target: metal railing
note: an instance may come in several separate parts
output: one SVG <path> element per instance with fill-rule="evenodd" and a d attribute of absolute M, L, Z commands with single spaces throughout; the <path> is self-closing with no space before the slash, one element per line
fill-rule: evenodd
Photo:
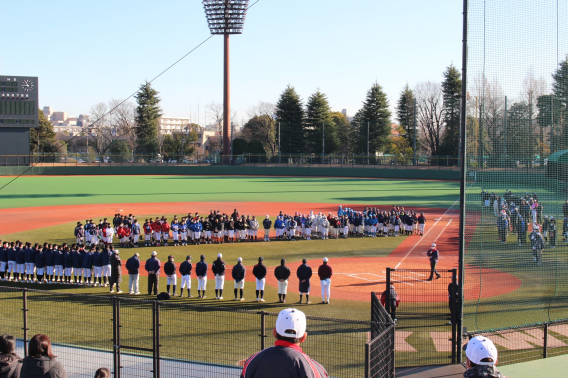
<path fill-rule="evenodd" d="M 113 166 L 204 166 L 227 165 L 264 166 L 291 167 L 346 168 L 374 168 L 459 170 L 459 160 L 452 156 L 422 156 L 415 159 L 411 157 L 383 156 L 300 154 L 286 154 L 271 156 L 264 154 L 247 154 L 228 156 L 214 154 L 206 155 L 170 156 L 158 154 L 125 154 L 121 155 L 105 154 L 78 154 L 71 153 L 65 154 L 4 155 L 0 155 L 0 166 Z"/>
<path fill-rule="evenodd" d="M 11 334 L 22 341 L 25 355 L 30 337 L 39 333 L 48 335 L 53 343 L 55 352 L 67 371 L 72 371 L 75 377 L 92 377 L 95 369 L 102 366 L 110 367 L 114 376 L 143 377 L 177 376 L 192 377 L 210 376 L 221 377 L 238 377 L 247 358 L 272 344 L 272 331 L 278 314 L 261 311 L 194 305 L 172 302 L 56 292 L 0 286 L 0 317 L 2 321 L 2 332 Z M 304 352 L 324 366 L 332 377 L 357 378 L 365 375 L 367 356 L 364 352 L 370 347 L 371 361 L 385 362 L 378 355 L 385 352 L 378 349 L 394 347 L 394 333 L 387 343 L 382 333 L 368 345 L 372 322 L 307 316 L 308 339 L 302 345 Z M 391 377 L 390 375 L 371 375 L 372 378 Z M 86 366 L 93 371 L 85 371 Z"/>
<path fill-rule="evenodd" d="M 380 302 L 375 292 L 371 293 L 371 340 L 365 345 L 365 353 L 366 357 L 365 362 L 365 378 L 395 378 L 395 324 L 390 315 Z"/>

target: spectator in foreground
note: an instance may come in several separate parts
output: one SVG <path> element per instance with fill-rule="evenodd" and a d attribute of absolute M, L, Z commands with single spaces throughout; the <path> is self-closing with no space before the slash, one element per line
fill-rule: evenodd
<path fill-rule="evenodd" d="M 95 376 L 94 378 L 109 378 L 111 377 L 111 373 L 109 369 L 105 367 L 101 367 L 103 368 L 100 368 L 96 371 Z"/>
<path fill-rule="evenodd" d="M 324 378 L 329 377 L 324 367 L 305 354 L 300 345 L 307 339 L 306 325 L 307 325 L 305 313 L 296 309 L 289 308 L 281 311 L 278 316 L 273 333 L 276 339 L 275 345 L 264 350 L 249 358 L 246 362 L 241 374 L 241 378 L 262 378 L 266 377 L 277 378 L 291 377 Z"/>
<path fill-rule="evenodd" d="M 20 378 L 20 371 L 22 366 L 21 362 L 21 358 L 15 354 L 16 340 L 14 336 L 8 335 L 2 335 L 0 338 L 0 378 Z"/>
<path fill-rule="evenodd" d="M 476 336 L 470 340 L 463 348 L 466 354 L 466 366 L 468 370 L 463 375 L 464 378 L 507 378 L 500 374 L 496 367 L 498 354 L 497 349 L 491 340 L 483 336 Z"/>
<path fill-rule="evenodd" d="M 41 334 L 37 334 L 31 338 L 28 348 L 28 357 L 24 358 L 21 370 L 21 377 L 32 378 L 67 378 L 67 375 L 61 363 L 56 360 L 52 350 L 51 342 L 48 336 Z"/>

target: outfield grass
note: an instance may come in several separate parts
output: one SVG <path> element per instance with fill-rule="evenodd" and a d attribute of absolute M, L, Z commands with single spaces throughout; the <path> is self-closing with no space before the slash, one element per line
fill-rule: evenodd
<path fill-rule="evenodd" d="M 459 186 L 457 182 L 373 179 L 281 177 L 170 176 L 44 176 L 28 177 L 22 176 L 2 190 L 0 197 L 0 208 L 89 204 L 124 203 L 187 202 L 241 202 L 245 201 L 262 202 L 340 203 L 345 204 L 365 204 L 414 206 L 440 208 L 449 208 L 459 196 Z M 0 177 L 0 187 L 12 179 L 8 177 Z"/>

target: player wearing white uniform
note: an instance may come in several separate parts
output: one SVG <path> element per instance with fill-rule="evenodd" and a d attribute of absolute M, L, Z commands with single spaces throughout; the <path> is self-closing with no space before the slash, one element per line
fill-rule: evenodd
<path fill-rule="evenodd" d="M 250 236 L 252 241 L 253 237 L 255 241 L 257 241 L 258 231 L 259 226 L 260 226 L 258 221 L 254 215 L 250 221 Z"/>
<path fill-rule="evenodd" d="M 196 268 L 196 273 L 198 280 L 198 298 L 206 298 L 205 294 L 207 281 L 207 275 L 208 265 L 205 261 L 205 256 L 201 254 L 200 258 L 200 262 L 197 263 Z"/>
<path fill-rule="evenodd" d="M 420 215 L 417 219 L 418 225 L 418 231 L 422 237 L 424 234 L 426 218 L 424 215 L 424 213 L 420 213 Z"/>
<path fill-rule="evenodd" d="M 318 268 L 318 275 L 320 279 L 321 288 L 322 296 L 322 304 L 330 304 L 330 292 L 331 278 L 333 273 L 332 268 L 328 263 L 328 259 L 326 256 L 323 260 L 323 264 Z"/>
<path fill-rule="evenodd" d="M 235 301 L 239 300 L 237 295 L 240 290 L 240 301 L 244 301 L 243 295 L 246 272 L 246 269 L 242 263 L 242 259 L 243 258 L 239 257 L 235 266 L 233 266 L 232 272 L 232 276 L 234 280 L 234 291 Z"/>
<path fill-rule="evenodd" d="M 223 300 L 223 293 L 225 277 L 225 269 L 226 271 L 225 263 L 222 259 L 222 255 L 220 252 L 217 256 L 217 260 L 214 261 L 212 265 L 212 271 L 215 276 L 215 293 L 216 297 L 215 299 L 219 300 Z"/>
<path fill-rule="evenodd" d="M 174 256 L 170 255 L 168 257 L 168 262 L 165 263 L 164 267 L 164 271 L 167 277 L 167 293 L 170 294 L 170 286 L 173 286 L 173 292 L 172 296 L 176 296 L 177 276 L 176 272 L 178 271 L 174 262 Z"/>
<path fill-rule="evenodd" d="M 253 267 L 253 274 L 256 280 L 256 301 L 261 302 L 265 302 L 264 298 L 265 280 L 267 272 L 267 268 L 263 263 L 263 256 L 258 258 L 259 263 Z"/>
<path fill-rule="evenodd" d="M 191 257 L 192 256 L 188 255 L 185 261 L 181 263 L 179 270 L 181 277 L 181 284 L 180 297 L 184 296 L 183 295 L 183 289 L 187 287 L 188 294 L 188 298 L 192 298 L 191 291 L 191 272 L 193 267 L 191 263 Z"/>
<path fill-rule="evenodd" d="M 286 300 L 288 281 L 291 273 L 289 268 L 286 265 L 286 259 L 281 259 L 281 265 L 274 269 L 274 274 L 278 282 L 278 288 L 279 302 L 284 304 Z"/>

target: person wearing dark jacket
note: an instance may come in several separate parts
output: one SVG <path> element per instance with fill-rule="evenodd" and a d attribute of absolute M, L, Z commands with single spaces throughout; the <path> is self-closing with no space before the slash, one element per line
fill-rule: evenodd
<path fill-rule="evenodd" d="M 240 289 L 240 301 L 244 301 L 243 295 L 246 271 L 246 268 L 243 266 L 241 257 L 239 257 L 235 266 L 233 266 L 232 273 L 233 278 L 235 283 L 234 287 L 234 291 L 235 301 L 239 301 L 237 294 Z"/>
<path fill-rule="evenodd" d="M 60 248 L 54 248 L 54 261 L 55 265 L 54 276 L 54 282 L 62 282 L 63 280 L 64 273 L 63 272 L 63 246 Z"/>
<path fill-rule="evenodd" d="M 311 304 L 309 299 L 310 285 L 310 279 L 313 273 L 311 267 L 307 263 L 307 259 L 302 259 L 302 265 L 298 267 L 296 276 L 299 280 L 299 285 L 300 299 L 298 303 L 301 304 L 303 295 L 304 293 L 306 296 L 306 304 Z"/>
<path fill-rule="evenodd" d="M 267 273 L 267 269 L 263 262 L 263 256 L 258 258 L 259 263 L 253 267 L 253 274 L 256 280 L 256 301 L 265 302 L 264 297 L 265 280 Z"/>
<path fill-rule="evenodd" d="M 272 222 L 268 214 L 266 217 L 263 221 L 264 233 L 264 241 L 270 241 L 269 233 L 272 226 Z"/>
<path fill-rule="evenodd" d="M 14 336 L 8 335 L 0 335 L 0 378 L 20 378 L 20 371 L 22 366 L 21 362 L 21 358 L 15 354 L 16 340 Z"/>
<path fill-rule="evenodd" d="M 74 276 L 74 284 L 77 285 L 81 285 L 82 269 L 82 255 L 85 251 L 81 249 L 77 249 L 72 253 L 72 257 Z M 36 261 L 36 265 L 37 267 L 37 263 Z M 79 279 L 76 278 L 79 277 Z"/>
<path fill-rule="evenodd" d="M 46 268 L 46 283 L 52 283 L 53 278 L 54 266 L 54 255 L 53 253 L 51 244 L 49 244 L 47 248 L 44 248 L 44 256 Z"/>
<path fill-rule="evenodd" d="M 93 257 L 94 247 L 92 247 L 89 251 L 85 252 L 82 257 L 82 266 L 85 285 L 90 286 L 92 285 L 91 280 L 92 264 L 93 266 L 92 261 Z"/>
<path fill-rule="evenodd" d="M 207 281 L 207 277 L 208 265 L 205 261 L 205 256 L 201 254 L 200 261 L 196 265 L 196 275 L 198 279 L 198 298 L 206 298 L 205 294 Z"/>
<path fill-rule="evenodd" d="M 217 260 L 215 260 L 212 265 L 212 271 L 215 276 L 215 293 L 216 297 L 215 299 L 219 300 L 223 300 L 223 294 L 225 275 L 225 263 L 222 259 L 222 253 L 218 253 Z"/>
<path fill-rule="evenodd" d="M 456 317 L 459 304 L 459 288 L 457 282 L 453 282 L 453 276 L 451 276 L 452 280 L 448 286 L 448 294 L 449 304 L 450 316 L 451 318 L 449 324 L 455 323 L 457 321 Z"/>
<path fill-rule="evenodd" d="M 191 256 L 188 255 L 185 261 L 180 264 L 179 270 L 181 277 L 181 284 L 180 297 L 184 296 L 183 295 L 183 289 L 187 286 L 188 296 L 190 298 L 192 298 L 191 293 L 191 270 L 192 272 Z"/>
<path fill-rule="evenodd" d="M 430 277 L 426 280 L 428 281 L 432 281 L 434 274 L 435 274 L 437 278 L 435 279 L 439 279 L 442 276 L 437 272 L 436 267 L 439 257 L 439 252 L 436 247 L 436 243 L 432 243 L 431 245 L 431 249 L 428 250 L 427 255 L 429 258 L 430 262 L 431 272 Z"/>
<path fill-rule="evenodd" d="M 296 309 L 289 308 L 281 311 L 278 316 L 275 327 L 273 330 L 273 336 L 277 339 L 273 347 L 269 347 L 251 357 L 245 362 L 240 378 L 262 378 L 266 377 L 275 378 L 302 377 L 303 378 L 328 378 L 329 376 L 324 367 L 312 359 L 302 351 L 301 345 L 307 338 L 306 326 L 307 324 L 306 317 L 304 313 Z"/>
<path fill-rule="evenodd" d="M 28 357 L 23 359 L 20 377 L 24 378 L 67 378 L 67 375 L 61 363 L 55 359 L 55 356 L 52 351 L 51 342 L 47 335 L 38 334 L 33 336 L 28 345 Z"/>
<path fill-rule="evenodd" d="M 115 250 L 113 255 L 110 260 L 111 264 L 110 288 L 110 293 L 114 293 L 114 286 L 116 283 L 117 294 L 121 294 L 122 292 L 120 288 L 120 284 L 122 281 L 121 268 L 122 262 L 119 255 L 119 251 Z"/>
<path fill-rule="evenodd" d="M 148 273 L 148 295 L 152 295 L 152 290 L 155 296 L 157 295 L 159 290 L 159 276 L 161 263 L 157 258 L 157 251 L 152 251 L 151 258 L 146 261 L 145 265 L 145 269 Z"/>
<path fill-rule="evenodd" d="M 330 293 L 331 279 L 333 272 L 332 267 L 328 263 L 328 258 L 324 256 L 323 260 L 323 264 L 319 266 L 318 271 L 318 275 L 320 279 L 322 299 L 323 304 L 330 304 Z"/>
<path fill-rule="evenodd" d="M 125 266 L 128 272 L 129 276 L 129 295 L 140 295 L 139 288 L 139 269 L 141 265 L 139 258 L 139 254 L 135 253 L 132 257 L 128 259 Z"/>
<path fill-rule="evenodd" d="M 288 279 L 291 273 L 289 268 L 286 265 L 286 259 L 281 259 L 281 265 L 275 268 L 274 274 L 278 282 L 278 287 L 279 303 L 285 303 L 286 301 L 287 288 L 288 284 Z"/>
<path fill-rule="evenodd" d="M 36 281 L 41 284 L 44 281 L 45 263 L 43 249 L 42 247 L 38 247 L 35 252 L 34 258 L 34 262 L 36 269 Z"/>
<path fill-rule="evenodd" d="M 24 253 L 25 263 L 26 281 L 29 282 L 33 282 L 33 278 L 35 267 L 34 261 L 35 249 L 31 247 L 31 243 L 27 243 L 29 244 L 25 250 Z M 37 244 L 36 242 L 36 246 L 37 248 Z"/>
<path fill-rule="evenodd" d="M 64 279 L 64 284 L 72 284 L 72 276 L 73 266 L 72 253 L 71 249 L 68 247 L 64 249 L 63 256 L 63 264 L 65 272 Z M 75 249 L 76 248 L 74 244 L 73 249 Z"/>
<path fill-rule="evenodd" d="M 391 283 L 389 291 L 385 290 L 382 294 L 380 302 L 390 315 L 392 320 L 396 322 L 396 311 L 398 304 L 398 295 L 395 288 Z"/>
<path fill-rule="evenodd" d="M 169 255 L 168 257 L 168 261 L 165 263 L 164 267 L 164 271 L 167 277 L 167 293 L 170 294 L 170 286 L 173 286 L 173 292 L 172 296 L 176 296 L 177 276 L 176 271 L 177 273 L 177 269 L 174 261 L 174 257 L 173 255 Z"/>
<path fill-rule="evenodd" d="M 110 260 L 112 256 L 114 253 L 112 244 L 109 244 L 108 248 L 103 249 L 101 255 L 102 273 L 104 285 L 106 288 L 109 284 L 110 272 L 111 267 Z"/>

